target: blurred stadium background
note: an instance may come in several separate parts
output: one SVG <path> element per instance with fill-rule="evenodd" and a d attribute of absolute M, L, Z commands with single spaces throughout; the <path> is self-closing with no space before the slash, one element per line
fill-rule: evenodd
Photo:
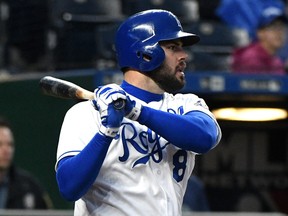
<path fill-rule="evenodd" d="M 64 114 L 71 106 L 79 101 L 59 99 L 43 96 L 38 85 L 40 79 L 47 74 L 76 83 L 92 91 L 96 86 L 112 82 L 121 83 L 122 76 L 117 67 L 113 50 L 113 36 L 120 22 L 128 16 L 143 9 L 156 8 L 168 9 L 175 13 L 182 21 L 184 29 L 199 34 L 201 38 L 201 42 L 188 50 L 190 59 L 187 71 L 187 85 L 182 92 L 193 92 L 205 99 L 211 110 L 228 107 L 237 108 L 249 107 L 256 108 L 280 108 L 284 110 L 284 118 L 266 121 L 243 121 L 218 119 L 223 131 L 223 138 L 220 145 L 208 154 L 196 158 L 195 174 L 200 177 L 205 185 L 211 210 L 210 215 L 225 212 L 217 215 L 245 215 L 238 212 L 255 212 L 247 215 L 277 215 L 288 213 L 288 132 L 287 110 L 288 102 L 288 77 L 267 75 L 236 75 L 231 73 L 229 67 L 231 52 L 233 48 L 247 44 L 249 40 L 245 31 L 229 27 L 222 23 L 214 13 L 220 0 L 121 0 L 108 0 L 102 1 L 85 0 L 0 0 L 0 114 L 9 118 L 15 127 L 16 149 L 15 162 L 36 175 L 49 192 L 56 210 L 63 209 L 69 215 L 74 205 L 60 198 L 56 185 L 54 167 L 58 137 Z M 263 114 L 259 112 L 253 116 L 267 117 L 268 112 Z M 56 211 L 55 215 L 67 215 Z M 10 214 L 17 215 L 17 211 Z M 2 215 L 10 215 L 6 212 Z"/>

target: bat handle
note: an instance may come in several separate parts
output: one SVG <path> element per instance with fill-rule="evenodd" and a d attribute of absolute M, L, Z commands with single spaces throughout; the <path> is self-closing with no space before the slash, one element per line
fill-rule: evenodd
<path fill-rule="evenodd" d="M 125 107 L 125 100 L 121 99 L 116 99 L 118 100 L 114 101 L 114 105 L 113 103 L 115 109 L 121 110 L 122 109 Z"/>

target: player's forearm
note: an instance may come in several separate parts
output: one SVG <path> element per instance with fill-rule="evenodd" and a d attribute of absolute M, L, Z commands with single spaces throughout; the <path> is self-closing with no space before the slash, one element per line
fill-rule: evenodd
<path fill-rule="evenodd" d="M 112 140 L 112 138 L 105 137 L 99 134 L 96 134 L 89 143 L 79 154 L 75 156 L 62 159 L 59 164 L 56 175 L 58 186 L 61 193 L 64 198 L 70 201 L 75 201 L 82 197 L 86 193 L 93 183 L 98 175 L 104 160 L 110 144 Z"/>
<path fill-rule="evenodd" d="M 157 110 L 147 107 L 143 107 L 140 115 L 138 120 L 138 122 L 145 125 L 158 134 L 170 142 L 174 145 L 183 149 L 192 151 L 198 153 L 204 153 L 210 150 L 216 143 L 218 133 L 216 125 L 212 118 L 206 114 L 202 112 L 198 111 L 193 111 L 186 115 L 179 115 L 165 112 Z"/>

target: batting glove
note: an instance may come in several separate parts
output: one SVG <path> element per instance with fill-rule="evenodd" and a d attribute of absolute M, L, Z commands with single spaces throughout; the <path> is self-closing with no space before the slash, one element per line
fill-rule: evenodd
<path fill-rule="evenodd" d="M 125 117 L 130 119 L 136 121 L 140 115 L 142 106 L 139 102 L 135 101 L 132 101 L 129 97 L 128 95 L 127 97 L 125 107 Z"/>
<path fill-rule="evenodd" d="M 106 136 L 113 137 L 115 137 L 117 134 L 121 125 L 121 123 L 125 114 L 125 110 L 124 109 L 120 109 L 115 106 L 115 103 L 118 103 L 120 99 L 121 100 L 126 100 L 126 94 L 124 90 L 119 86 L 115 84 L 109 84 L 95 90 L 94 93 L 94 98 L 93 103 L 95 108 L 99 111 L 101 119 L 100 133 L 101 133 Z"/>

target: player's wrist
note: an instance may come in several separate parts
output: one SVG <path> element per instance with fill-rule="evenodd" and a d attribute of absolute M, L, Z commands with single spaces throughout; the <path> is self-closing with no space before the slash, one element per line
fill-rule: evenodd
<path fill-rule="evenodd" d="M 99 133 L 103 135 L 104 136 L 113 138 L 117 135 L 119 131 L 119 127 L 111 128 L 113 127 L 106 127 L 103 125 L 101 125 L 99 131 Z"/>
<path fill-rule="evenodd" d="M 132 101 L 128 96 L 126 100 L 125 111 L 125 117 L 134 121 L 136 121 L 139 117 L 141 113 L 142 107 L 142 106 L 139 102 L 135 101 Z"/>
<path fill-rule="evenodd" d="M 129 113 L 128 114 L 127 113 L 125 117 L 135 121 L 139 118 L 141 111 L 142 107 L 141 105 L 138 107 L 133 107 Z"/>

